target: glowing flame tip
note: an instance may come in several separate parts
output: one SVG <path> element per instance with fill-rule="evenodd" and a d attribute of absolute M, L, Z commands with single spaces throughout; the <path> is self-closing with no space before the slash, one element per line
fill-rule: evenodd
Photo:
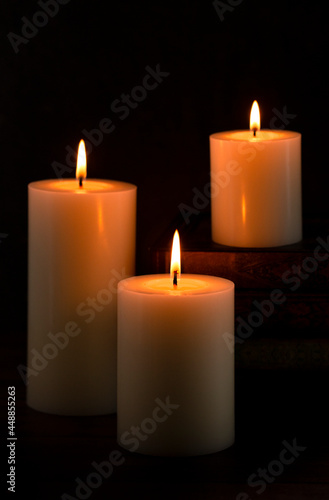
<path fill-rule="evenodd" d="M 175 280 L 175 275 L 176 273 L 176 278 L 180 278 L 181 268 L 180 243 L 180 240 L 178 230 L 176 230 L 174 234 L 172 248 L 171 260 L 170 271 L 171 278 Z"/>
<path fill-rule="evenodd" d="M 77 159 L 76 174 L 76 178 L 79 179 L 85 179 L 86 177 L 86 169 L 87 165 L 86 156 L 86 150 L 84 140 L 80 140 L 78 150 Z"/>
<path fill-rule="evenodd" d="M 260 130 L 260 112 L 258 102 L 255 100 L 252 105 L 251 111 L 250 114 L 250 130 L 255 130 L 253 131 Z"/>

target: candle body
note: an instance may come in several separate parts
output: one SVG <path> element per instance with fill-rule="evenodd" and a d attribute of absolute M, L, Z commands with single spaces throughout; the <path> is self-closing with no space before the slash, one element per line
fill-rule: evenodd
<path fill-rule="evenodd" d="M 301 134 L 289 131 L 262 130 L 257 132 L 254 138 L 252 131 L 237 131 L 217 133 L 210 136 L 211 186 L 211 204 L 212 238 L 216 243 L 239 247 L 272 247 L 296 243 L 302 239 L 301 165 Z"/>
<path fill-rule="evenodd" d="M 234 356 L 233 341 L 229 349 L 227 338 L 234 335 L 234 284 L 230 281 L 215 277 L 196 275 L 183 275 L 176 290 L 172 290 L 172 281 L 168 275 L 138 276 L 119 282 L 118 315 L 118 443 L 128 450 L 151 455 L 184 456 L 204 454 L 220 451 L 234 443 Z M 133 433 L 135 427 L 140 427 L 141 437 Z"/>
<path fill-rule="evenodd" d="M 84 181 L 84 187 L 79 189 L 75 180 L 42 181 L 29 184 L 28 344 L 28 367 L 27 404 L 33 408 L 45 412 L 67 415 L 87 415 L 111 413 L 116 410 L 116 369 L 117 281 L 135 273 L 135 243 L 136 187 L 130 184 L 111 181 L 90 180 Z"/>

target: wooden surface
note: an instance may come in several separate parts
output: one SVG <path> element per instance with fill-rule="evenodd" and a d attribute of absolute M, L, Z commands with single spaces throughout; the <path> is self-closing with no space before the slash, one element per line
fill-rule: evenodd
<path fill-rule="evenodd" d="M 84 481 L 94 470 L 92 463 L 106 461 L 113 450 L 121 450 L 124 463 L 115 467 L 111 476 L 84 498 L 103 499 L 118 498 L 173 499 L 253 499 L 257 498 L 291 500 L 323 500 L 329 498 L 328 371 L 324 367 L 288 370 L 260 370 L 240 369 L 236 371 L 236 442 L 233 447 L 213 455 L 185 458 L 170 458 L 152 457 L 129 453 L 121 449 L 116 442 L 116 415 L 96 417 L 65 417 L 45 414 L 28 408 L 25 402 L 25 386 L 16 369 L 17 365 L 25 362 L 25 333 L 8 332 L 1 337 L 2 359 L 1 395 L 2 417 L 2 456 L 6 460 L 6 407 L 8 386 L 16 386 L 16 454 L 17 467 L 16 480 L 17 494 L 11 498 L 57 499 L 78 497 L 75 492 L 77 477 Z M 256 490 L 261 487 L 248 486 L 248 478 L 260 469 L 266 469 L 277 460 L 284 447 L 283 441 L 292 444 L 295 439 L 298 446 L 306 447 L 292 463 L 284 466 L 283 471 L 269 484 L 265 482 L 266 490 L 259 495 Z M 5 490 L 4 481 L 1 487 L 1 499 Z M 7 471 L 8 466 L 5 461 L 1 471 Z"/>
<path fill-rule="evenodd" d="M 150 248 L 150 256 L 153 272 L 169 272 L 170 264 L 172 238 L 175 229 L 179 229 L 181 241 L 182 261 L 182 272 L 220 276 L 234 281 L 237 290 L 271 290 L 278 287 L 287 292 L 304 292 L 328 295 L 329 265 L 329 259 L 325 258 L 329 250 L 329 220 L 304 220 L 303 235 L 303 240 L 295 244 L 278 247 L 264 248 L 242 248 L 219 245 L 211 240 L 211 223 L 210 214 L 204 213 L 191 220 L 190 224 L 185 224 L 179 217 L 158 242 Z M 303 263 L 305 259 L 305 270 L 301 269 L 301 277 L 298 276 L 298 267 L 303 268 Z M 320 249 L 316 259 L 314 252 L 318 246 Z M 324 245 L 319 245 L 319 238 Z"/>
<path fill-rule="evenodd" d="M 2 356 L 1 373 L 1 412 L 3 479 L 8 472 L 7 423 L 7 387 L 16 387 L 16 495 L 10 497 L 21 499 L 32 497 L 37 500 L 89 498 L 96 499 L 128 498 L 167 499 L 251 500 L 261 498 L 268 500 L 329 500 L 329 412 L 328 399 L 329 365 L 328 312 L 328 268 L 326 264 L 294 293 L 286 291 L 287 301 L 242 343 L 237 343 L 235 359 L 236 371 L 236 440 L 233 447 L 211 455 L 183 458 L 162 458 L 130 453 L 120 448 L 116 440 L 116 415 L 93 417 L 67 417 L 45 414 L 26 407 L 26 388 L 16 366 L 26 363 L 26 332 L 4 331 L 0 339 Z M 199 265 L 195 271 L 211 274 L 214 270 L 234 272 L 237 279 L 237 305 L 236 316 L 247 318 L 253 308 L 253 300 L 264 300 L 274 286 L 281 286 L 279 277 L 283 269 L 304 258 L 314 250 L 315 235 L 325 235 L 324 229 L 312 224 L 313 235 L 307 232 L 302 243 L 289 248 L 258 251 L 235 250 L 224 248 L 209 242 L 209 220 L 199 218 L 199 228 L 186 228 L 182 235 L 184 269 Z M 165 272 L 169 253 L 166 236 L 161 244 L 151 250 L 153 272 Z M 120 465 L 114 466 L 110 477 L 101 479 L 95 475 L 95 465 L 108 460 L 112 452 L 120 454 Z M 277 460 L 284 456 L 286 443 L 299 446 L 298 455 L 287 465 Z M 78 482 L 96 481 L 97 486 L 85 491 L 77 489 Z M 4 480 L 1 486 L 1 499 L 5 495 L 6 485 Z M 266 474 L 266 479 L 256 478 L 260 474 Z"/>
<path fill-rule="evenodd" d="M 232 280 L 235 284 L 235 312 L 236 320 L 235 329 L 238 340 L 236 344 L 236 366 L 240 368 L 273 369 L 324 367 L 329 365 L 329 277 L 328 238 L 329 224 L 327 220 L 315 219 L 304 220 L 303 240 L 296 244 L 273 248 L 256 249 L 228 247 L 214 243 L 211 239 L 210 213 L 199 214 L 186 225 L 180 218 L 169 228 L 166 234 L 150 248 L 151 272 L 158 273 L 168 272 L 170 265 L 171 242 L 174 230 L 178 228 L 180 232 L 182 253 L 182 272 L 220 276 Z M 260 308 L 254 304 L 269 303 L 273 290 L 279 291 L 284 300 L 281 304 L 272 305 L 270 314 L 263 314 L 261 322 L 254 327 L 251 315 L 254 310 L 259 317 Z M 241 320 L 251 325 L 250 334 L 245 338 L 239 340 L 239 325 Z M 319 247 L 319 237 L 325 245 Z"/>

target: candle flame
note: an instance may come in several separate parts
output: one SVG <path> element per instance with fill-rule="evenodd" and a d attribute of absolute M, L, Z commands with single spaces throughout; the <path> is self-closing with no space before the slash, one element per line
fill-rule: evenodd
<path fill-rule="evenodd" d="M 79 146 L 78 149 L 77 161 L 76 172 L 76 178 L 79 179 L 85 179 L 86 177 L 87 164 L 86 157 L 86 152 L 84 140 L 80 140 Z"/>
<path fill-rule="evenodd" d="M 178 231 L 176 230 L 174 234 L 172 248 L 170 272 L 171 277 L 174 281 L 175 277 L 175 273 L 177 278 L 179 278 L 181 270 L 181 266 L 180 245 L 180 240 Z"/>
<path fill-rule="evenodd" d="M 260 130 L 260 112 L 258 104 L 259 103 L 255 100 L 252 105 L 250 116 L 250 130 L 255 130 L 253 131 Z"/>

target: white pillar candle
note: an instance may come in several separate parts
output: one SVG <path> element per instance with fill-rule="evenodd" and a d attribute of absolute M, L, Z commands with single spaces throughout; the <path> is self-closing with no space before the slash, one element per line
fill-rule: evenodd
<path fill-rule="evenodd" d="M 256 125 L 251 117 L 250 130 L 241 130 L 216 133 L 210 136 L 212 240 L 219 244 L 240 247 L 272 247 L 296 243 L 302 239 L 301 165 L 301 133 L 284 130 L 260 130 L 260 122 Z"/>
<path fill-rule="evenodd" d="M 127 183 L 109 180 L 85 179 L 79 188 L 79 181 L 72 179 L 31 182 L 28 187 L 29 197 L 28 328 L 28 343 L 27 404 L 36 410 L 63 415 L 92 415 L 116 412 L 117 284 L 118 280 L 135 274 L 135 248 L 136 186 Z M 77 176 L 83 178 L 83 174 Z"/>
<path fill-rule="evenodd" d="M 142 276 L 129 278 L 119 282 L 118 309 L 118 443 L 128 450 L 150 455 L 177 456 L 200 455 L 219 451 L 234 444 L 234 352 L 227 346 L 227 339 L 234 335 L 234 284 L 228 280 L 210 276 L 196 275 L 183 275 L 178 280 L 177 286 L 173 285 L 173 278 L 169 274 Z"/>

